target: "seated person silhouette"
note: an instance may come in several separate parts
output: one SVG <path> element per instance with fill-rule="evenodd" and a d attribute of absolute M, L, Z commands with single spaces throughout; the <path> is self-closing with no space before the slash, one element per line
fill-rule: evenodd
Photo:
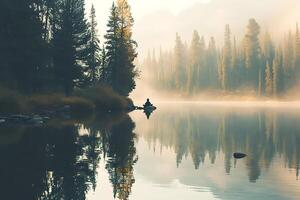
<path fill-rule="evenodd" d="M 148 97 L 147 100 L 145 104 L 142 106 L 147 107 L 153 106 L 150 101 Z"/>

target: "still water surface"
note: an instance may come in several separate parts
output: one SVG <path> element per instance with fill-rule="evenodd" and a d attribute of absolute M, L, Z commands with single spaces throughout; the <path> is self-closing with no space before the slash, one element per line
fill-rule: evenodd
<path fill-rule="evenodd" d="M 27 199 L 54 199 L 95 200 L 102 199 L 109 200 L 118 199 L 141 200 L 224 199 L 228 200 L 261 199 L 299 199 L 300 193 L 300 181 L 298 181 L 300 162 L 300 109 L 290 107 L 251 107 L 193 104 L 161 104 L 158 109 L 147 119 L 146 115 L 140 111 L 136 111 L 127 115 L 110 115 L 92 116 L 79 120 L 65 120 L 59 119 L 50 121 L 46 126 L 36 127 L 0 127 L 0 150 L 1 154 L 0 177 L 0 199 Z M 231 156 L 235 152 L 242 152 L 248 154 L 246 158 L 237 161 Z"/>

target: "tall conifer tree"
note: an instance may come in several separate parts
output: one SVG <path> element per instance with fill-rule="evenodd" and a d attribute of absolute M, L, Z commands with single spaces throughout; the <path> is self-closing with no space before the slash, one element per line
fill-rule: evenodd
<path fill-rule="evenodd" d="M 220 73 L 221 71 L 220 77 L 222 89 L 225 91 L 227 89 L 228 89 L 229 83 L 228 79 L 229 73 L 231 69 L 232 63 L 232 50 L 231 37 L 231 33 L 229 25 L 226 25 L 225 28 L 224 41 L 224 45 L 222 55 L 222 63 Z"/>
<path fill-rule="evenodd" d="M 208 45 L 207 56 L 207 64 L 206 62 L 209 72 L 208 70 L 209 87 L 214 88 L 212 89 L 217 89 L 218 83 L 218 79 L 217 74 L 218 76 L 217 64 L 218 60 L 217 62 L 218 56 L 217 49 L 215 41 L 216 40 L 212 37 L 211 37 Z"/>
<path fill-rule="evenodd" d="M 62 86 L 64 91 L 66 95 L 70 95 L 73 91 L 75 86 L 79 86 L 83 84 L 84 76 L 84 71 L 86 68 L 88 57 L 88 52 L 86 48 L 86 44 L 90 39 L 90 34 L 88 30 L 88 26 L 85 17 L 84 0 L 58 0 L 57 3 L 55 12 L 55 25 L 53 28 L 53 48 L 54 68 L 54 72 L 58 87 Z"/>
<path fill-rule="evenodd" d="M 296 29 L 294 43 L 294 66 L 296 71 L 297 77 L 300 73 L 300 31 L 298 26 L 298 22 L 296 25 Z M 296 76 L 295 79 L 297 79 Z"/>
<path fill-rule="evenodd" d="M 135 66 L 134 61 L 137 56 L 136 49 L 137 44 L 132 38 L 132 28 L 134 21 L 131 12 L 130 7 L 127 0 L 117 0 L 117 6 L 113 3 L 111 10 L 111 13 L 108 24 L 108 28 L 106 36 L 107 66 L 105 70 L 104 76 L 106 76 L 106 83 L 110 85 L 115 91 L 124 96 L 128 96 L 131 91 L 135 88 L 136 84 L 134 79 L 138 74 Z"/>
<path fill-rule="evenodd" d="M 176 37 L 174 51 L 174 61 L 175 79 L 175 88 L 181 91 L 185 88 L 184 87 L 186 80 L 186 73 L 184 63 L 184 45 L 182 42 L 181 38 L 177 32 Z"/>
<path fill-rule="evenodd" d="M 189 52 L 189 58 L 188 77 L 188 88 L 190 93 L 191 93 L 196 89 L 198 84 L 197 83 L 199 76 L 200 55 L 201 51 L 200 48 L 200 38 L 198 32 L 195 30 L 193 34 Z"/>
<path fill-rule="evenodd" d="M 37 91 L 41 85 L 41 84 L 38 74 L 44 66 L 43 59 L 45 55 L 45 49 L 46 45 L 43 39 L 43 27 L 42 22 L 39 16 L 39 12 L 36 8 L 37 6 L 37 2 L 33 0 L 20 1 L 18 0 L 2 0 L 0 3 L 0 48 L 0 80 L 5 86 L 23 91 L 28 93 Z"/>
<path fill-rule="evenodd" d="M 272 89 L 273 89 L 272 71 L 268 61 L 267 60 L 265 75 L 266 73 L 265 79 L 266 87 L 265 85 L 266 94 L 267 96 L 271 96 L 273 91 Z"/>
<path fill-rule="evenodd" d="M 248 70 L 248 77 L 249 83 L 251 83 L 257 91 L 260 89 L 259 86 L 262 79 L 260 79 L 262 74 L 261 69 L 262 69 L 261 64 L 261 49 L 259 39 L 260 27 L 256 21 L 255 19 L 250 19 L 247 28 L 247 32 L 244 39 L 245 43 L 245 53 L 246 59 L 245 57 L 246 62 L 246 66 Z"/>
<path fill-rule="evenodd" d="M 94 86 L 99 79 L 101 60 L 100 53 L 101 55 L 100 41 L 98 37 L 97 31 L 96 12 L 94 6 L 95 5 L 92 5 L 90 17 L 89 30 L 91 35 L 90 40 L 87 45 L 88 57 L 87 63 L 88 65 L 88 71 L 87 69 L 88 74 L 88 78 L 89 82 Z"/>

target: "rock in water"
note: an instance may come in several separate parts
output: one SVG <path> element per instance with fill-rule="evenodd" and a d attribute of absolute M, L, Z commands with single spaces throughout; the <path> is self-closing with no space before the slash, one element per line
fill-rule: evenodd
<path fill-rule="evenodd" d="M 247 156 L 246 154 L 242 153 L 234 153 L 233 156 L 235 159 L 241 159 Z"/>

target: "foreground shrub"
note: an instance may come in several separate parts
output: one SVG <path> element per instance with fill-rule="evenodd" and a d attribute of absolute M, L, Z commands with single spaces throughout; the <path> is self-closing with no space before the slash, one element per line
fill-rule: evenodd
<path fill-rule="evenodd" d="M 64 95 L 60 94 L 49 94 L 45 95 L 35 95 L 29 98 L 29 102 L 28 103 L 31 108 L 31 110 L 39 111 L 44 110 L 55 110 L 60 108 L 64 106 L 64 102 L 63 101 Z"/>
<path fill-rule="evenodd" d="M 66 97 L 62 94 L 50 94 L 48 95 L 36 95 L 30 98 L 30 100 L 29 104 L 31 108 L 32 111 L 33 109 L 36 113 L 37 112 L 45 110 L 52 110 L 57 111 L 61 110 L 66 106 L 70 106 L 69 110 L 72 114 L 77 116 L 82 115 L 86 115 L 87 113 L 91 113 L 94 111 L 95 107 L 94 103 L 88 99 L 76 96 Z"/>
<path fill-rule="evenodd" d="M 88 115 L 94 112 L 95 108 L 95 106 L 92 101 L 89 100 L 84 98 L 78 97 L 66 97 L 61 101 L 65 104 L 63 105 L 69 105 L 71 113 L 77 116 L 80 115 Z"/>
<path fill-rule="evenodd" d="M 15 113 L 26 112 L 27 110 L 27 99 L 23 96 L 12 90 L 0 87 L 0 113 L 6 114 L 9 113 Z"/>
<path fill-rule="evenodd" d="M 114 111 L 123 111 L 127 110 L 129 104 L 129 100 L 113 91 L 111 88 L 105 86 L 101 86 L 99 85 L 94 87 L 82 90 L 78 90 L 75 95 L 81 97 L 88 99 L 93 102 L 97 111 L 105 111 L 109 110 Z"/>
<path fill-rule="evenodd" d="M 0 114 L 6 114 L 29 113 L 39 113 L 45 111 L 65 111 L 63 107 L 69 106 L 67 110 L 69 110 L 73 116 L 75 115 L 78 117 L 93 113 L 95 111 L 99 112 L 104 111 L 115 111 L 119 112 L 126 111 L 131 107 L 133 107 L 133 103 L 131 99 L 122 96 L 113 91 L 110 87 L 102 86 L 99 85 L 94 87 L 85 89 L 77 89 L 74 95 L 75 96 L 67 97 L 60 93 L 47 94 L 28 96 L 22 95 L 15 91 L 0 87 Z"/>

